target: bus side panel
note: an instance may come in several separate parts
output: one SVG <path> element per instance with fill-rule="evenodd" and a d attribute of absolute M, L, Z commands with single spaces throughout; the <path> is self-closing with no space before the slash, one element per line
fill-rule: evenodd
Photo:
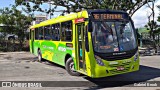
<path fill-rule="evenodd" d="M 32 47 L 32 40 L 29 40 L 30 52 L 31 53 L 33 53 L 32 50 L 33 52 Z"/>
<path fill-rule="evenodd" d="M 59 61 L 59 64 L 65 66 L 65 58 L 67 54 L 71 56 L 72 58 L 72 55 L 73 47 L 66 47 L 66 42 L 60 42 L 57 48 L 57 54 L 56 58 L 57 56 L 57 61 Z M 67 42 L 69 44 L 73 44 L 71 42 Z"/>
<path fill-rule="evenodd" d="M 42 43 L 43 51 L 42 56 L 43 58 L 52 62 L 59 63 L 55 61 L 57 61 L 55 56 L 57 55 L 57 44 L 59 43 L 52 41 L 45 41 Z"/>
<path fill-rule="evenodd" d="M 66 46 L 66 42 L 54 41 L 42 41 L 40 45 L 40 49 L 42 54 L 42 58 L 43 58 L 52 62 L 56 63 L 60 65 L 65 66 L 64 59 L 65 61 L 65 57 L 67 54 L 72 55 L 72 48 L 67 48 Z"/>
<path fill-rule="evenodd" d="M 94 56 L 93 49 L 91 36 L 91 32 L 88 32 L 88 38 L 89 48 L 89 52 L 86 53 L 87 58 L 86 62 L 87 68 L 87 72 L 88 76 L 93 77 L 94 77 L 95 73 L 96 62 Z"/>
<path fill-rule="evenodd" d="M 34 43 L 34 54 L 38 56 L 38 48 L 40 48 L 41 42 L 43 41 L 39 40 L 35 40 Z"/>
<path fill-rule="evenodd" d="M 29 39 L 30 51 L 32 53 L 34 53 L 34 30 L 30 30 L 30 35 L 29 33 L 30 41 Z"/>

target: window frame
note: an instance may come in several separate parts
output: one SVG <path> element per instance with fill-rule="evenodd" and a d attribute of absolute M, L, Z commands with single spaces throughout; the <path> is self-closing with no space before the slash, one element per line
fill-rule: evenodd
<path fill-rule="evenodd" d="M 73 40 L 73 23 L 71 19 L 70 21 L 62 22 L 61 23 L 61 41 L 72 42 Z M 67 40 L 66 36 L 67 38 L 69 35 L 66 34 L 66 30 L 63 31 L 63 28 L 66 28 L 71 31 L 70 35 L 71 39 L 70 37 L 70 40 Z M 70 27 L 66 27 L 69 25 L 70 25 Z M 63 26 L 64 24 L 65 26 Z M 64 36 L 63 34 L 64 32 Z"/>
<path fill-rule="evenodd" d="M 57 40 L 56 37 L 54 40 L 52 37 L 52 41 L 60 41 L 61 40 L 60 35 L 61 37 L 60 33 L 61 27 L 60 28 L 60 23 L 58 23 L 54 24 L 50 25 L 51 28 L 49 29 L 52 31 L 52 35 L 50 36 L 57 36 Z M 54 25 L 54 28 L 52 28 L 53 26 Z"/>
<path fill-rule="evenodd" d="M 52 40 L 52 37 L 49 38 L 51 39 L 46 39 L 46 33 L 45 35 L 46 31 L 48 35 L 51 36 L 51 32 L 50 34 L 51 29 L 51 25 L 48 25 L 43 27 L 44 29 L 43 28 L 44 36 L 44 40 Z M 46 29 L 47 28 L 49 29 Z"/>

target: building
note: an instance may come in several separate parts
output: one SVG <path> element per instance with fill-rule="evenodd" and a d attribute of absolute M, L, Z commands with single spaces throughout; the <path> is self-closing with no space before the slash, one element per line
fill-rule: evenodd
<path fill-rule="evenodd" d="M 35 21 L 33 21 L 32 25 L 38 24 L 43 21 L 47 20 L 47 16 L 45 15 L 36 15 L 35 17 Z"/>
<path fill-rule="evenodd" d="M 146 28 L 139 28 L 138 31 L 139 35 L 140 35 L 138 39 L 139 44 L 141 47 L 144 46 L 149 45 L 153 45 L 154 44 L 153 40 L 150 36 L 150 30 L 149 30 Z M 155 36 L 155 38 L 154 39 L 157 45 L 160 46 L 160 27 L 159 29 L 153 32 Z"/>

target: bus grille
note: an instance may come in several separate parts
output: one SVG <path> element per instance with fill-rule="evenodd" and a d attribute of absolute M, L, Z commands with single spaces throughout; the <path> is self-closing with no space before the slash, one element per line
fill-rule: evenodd
<path fill-rule="evenodd" d="M 127 63 L 116 64 L 108 65 L 111 67 L 124 66 L 126 66 L 130 65 L 131 62 L 127 62 Z"/>
<path fill-rule="evenodd" d="M 125 67 L 125 69 L 120 71 L 119 71 L 116 69 L 114 69 L 110 70 L 110 73 L 113 74 L 118 74 L 123 73 L 129 71 L 130 67 Z"/>

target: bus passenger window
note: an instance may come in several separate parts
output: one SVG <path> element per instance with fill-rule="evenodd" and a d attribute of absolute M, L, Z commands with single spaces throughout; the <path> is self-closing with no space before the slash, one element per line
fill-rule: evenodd
<path fill-rule="evenodd" d="M 38 28 L 39 34 L 38 33 L 39 37 L 38 35 L 39 40 L 43 40 L 44 37 L 43 32 L 43 27 L 39 27 L 41 28 Z"/>
<path fill-rule="evenodd" d="M 57 41 L 61 40 L 60 39 L 59 31 L 60 29 L 60 25 L 59 24 L 55 24 L 51 26 L 51 30 L 50 33 L 51 31 L 51 36 L 52 40 Z"/>
<path fill-rule="evenodd" d="M 72 41 L 72 21 L 67 21 L 69 22 L 63 22 L 61 27 L 62 27 L 61 31 L 62 29 L 62 33 L 61 37 L 62 41 Z"/>
<path fill-rule="evenodd" d="M 35 40 L 38 40 L 39 32 L 38 33 L 38 28 L 35 28 Z"/>
<path fill-rule="evenodd" d="M 50 26 L 45 26 L 44 29 L 44 39 L 47 40 L 51 40 L 52 38 L 51 37 L 50 30 Z"/>

